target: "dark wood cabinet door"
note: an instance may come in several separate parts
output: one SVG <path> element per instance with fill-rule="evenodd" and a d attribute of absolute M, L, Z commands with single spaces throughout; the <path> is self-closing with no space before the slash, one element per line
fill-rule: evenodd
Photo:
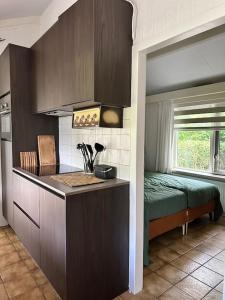
<path fill-rule="evenodd" d="M 21 241 L 38 264 L 40 264 L 40 231 L 38 227 L 17 207 L 18 206 L 14 204 L 14 229 L 16 233 Z"/>
<path fill-rule="evenodd" d="M 61 49 L 61 94 L 65 105 L 85 101 L 93 100 L 94 92 L 94 39 L 93 7 L 94 1 L 86 0 L 81 0 L 76 3 L 59 18 L 59 22 L 61 41 L 60 45 Z"/>
<path fill-rule="evenodd" d="M 41 267 L 43 271 L 59 294 L 63 299 L 66 299 L 65 293 L 66 287 L 65 288 L 66 282 L 66 210 L 65 212 L 66 205 L 65 200 L 60 198 L 49 192 L 41 188 L 40 199 L 40 231 L 41 253 Z"/>
<path fill-rule="evenodd" d="M 14 202 L 32 219 L 35 224 L 40 225 L 40 190 L 39 186 L 26 179 L 15 173 L 13 173 L 13 179 L 14 185 L 16 188 L 17 193 L 15 193 Z"/>
<path fill-rule="evenodd" d="M 0 97 L 10 91 L 10 56 L 9 47 L 7 47 L 4 52 L 0 55 Z"/>
<path fill-rule="evenodd" d="M 12 143 L 7 141 L 1 141 L 1 161 L 2 167 L 1 165 L 2 173 L 2 193 L 3 211 L 3 215 L 8 222 L 11 227 L 14 228 L 13 219 L 13 206 L 14 190 L 12 189 L 13 183 L 12 162 Z"/>
<path fill-rule="evenodd" d="M 58 22 L 53 25 L 37 43 L 32 47 L 32 51 L 33 81 L 34 112 L 44 112 L 53 110 L 58 108 L 61 106 L 60 89 L 61 82 L 59 77 L 60 73 L 60 34 L 58 24 Z"/>

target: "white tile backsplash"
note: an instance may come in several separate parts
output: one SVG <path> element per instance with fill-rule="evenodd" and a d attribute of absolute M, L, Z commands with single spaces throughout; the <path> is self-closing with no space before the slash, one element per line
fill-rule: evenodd
<path fill-rule="evenodd" d="M 61 163 L 73 165 L 78 167 L 83 168 L 83 159 L 81 154 L 76 148 L 77 144 L 82 142 L 93 145 L 97 142 L 102 144 L 107 148 L 104 152 L 99 155 L 97 162 L 111 165 L 117 167 L 117 177 L 122 179 L 129 180 L 130 176 L 130 143 L 131 145 L 130 136 L 130 109 L 126 108 L 124 111 L 124 128 L 120 129 L 101 128 L 85 129 L 72 129 L 72 117 L 59 117 L 59 145 L 60 161 Z"/>

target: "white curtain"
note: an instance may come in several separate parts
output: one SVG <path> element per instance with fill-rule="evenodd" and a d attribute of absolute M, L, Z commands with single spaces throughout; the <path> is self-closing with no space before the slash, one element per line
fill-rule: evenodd
<path fill-rule="evenodd" d="M 145 169 L 155 171 L 166 173 L 171 173 L 172 169 L 173 161 L 173 129 L 174 111 L 174 107 L 172 102 L 162 102 L 158 103 L 146 104 L 146 118 L 145 141 Z"/>

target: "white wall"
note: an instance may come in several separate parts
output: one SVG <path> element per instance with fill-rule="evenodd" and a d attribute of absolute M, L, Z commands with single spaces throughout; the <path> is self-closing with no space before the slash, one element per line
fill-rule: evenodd
<path fill-rule="evenodd" d="M 95 142 L 101 143 L 105 146 L 106 150 L 99 155 L 98 163 L 111 165 L 117 167 L 117 177 L 126 180 L 130 180 L 130 119 L 129 108 L 124 110 L 124 128 L 120 129 L 101 128 L 85 129 L 71 129 L 72 117 L 59 117 L 59 142 L 60 162 L 66 164 L 73 165 L 78 167 L 83 168 L 83 161 L 81 153 L 76 149 L 77 143 L 85 143 L 90 144 L 94 147 Z"/>
<path fill-rule="evenodd" d="M 0 36 L 1 38 L 5 38 L 7 40 L 4 42 L 0 43 L 0 54 L 4 50 L 8 43 L 11 43 L 22 46 L 29 47 L 37 40 L 39 36 L 40 28 L 39 17 L 30 17 L 26 18 L 14 19 L 4 20 L 0 20 Z"/>

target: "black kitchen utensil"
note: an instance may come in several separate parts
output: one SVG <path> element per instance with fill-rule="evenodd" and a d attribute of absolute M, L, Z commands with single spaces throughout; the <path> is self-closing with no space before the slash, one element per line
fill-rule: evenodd
<path fill-rule="evenodd" d="M 90 158 L 92 161 L 93 157 L 93 149 L 91 145 L 87 144 L 86 143 L 86 148 L 87 148 L 90 154 Z"/>
<path fill-rule="evenodd" d="M 98 153 L 102 152 L 106 149 L 105 148 L 102 144 L 96 143 L 95 142 L 95 147 L 96 153 L 94 158 L 94 162 L 96 158 L 98 154 Z"/>

